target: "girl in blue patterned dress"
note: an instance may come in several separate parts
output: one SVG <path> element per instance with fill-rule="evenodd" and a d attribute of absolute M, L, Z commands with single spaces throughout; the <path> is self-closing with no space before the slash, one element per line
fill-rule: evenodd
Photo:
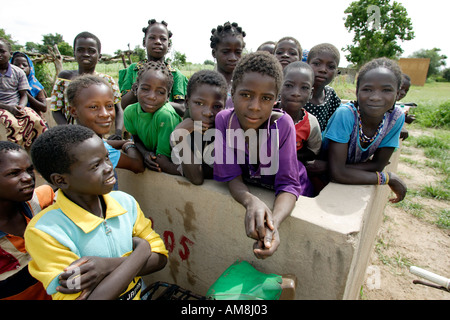
<path fill-rule="evenodd" d="M 398 202 L 404 199 L 407 189 L 405 184 L 395 173 L 383 171 L 395 149 L 399 147 L 399 138 L 405 117 L 403 112 L 394 105 L 397 100 L 402 79 L 402 74 L 400 69 L 394 61 L 384 58 L 380 58 L 371 61 L 361 68 L 357 81 L 357 101 L 340 106 L 332 116 L 323 135 L 323 152 L 328 158 L 328 167 L 331 180 L 343 184 L 388 185 L 397 196 L 389 201 Z"/>

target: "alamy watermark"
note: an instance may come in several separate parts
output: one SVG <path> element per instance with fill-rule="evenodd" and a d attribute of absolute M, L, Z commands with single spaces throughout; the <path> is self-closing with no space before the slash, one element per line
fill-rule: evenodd
<path fill-rule="evenodd" d="M 79 267 L 75 267 L 71 268 L 72 273 L 68 279 L 67 280 L 66 285 L 68 289 L 75 290 L 81 290 L 81 281 L 80 274 L 81 276 L 81 271 Z"/>
<path fill-rule="evenodd" d="M 372 5 L 367 8 L 367 11 L 368 17 L 367 24 L 368 28 L 371 23 L 372 23 L 372 29 L 375 30 L 379 30 L 381 26 L 381 16 L 380 7 L 376 5 Z"/>
<path fill-rule="evenodd" d="M 245 164 L 248 156 L 248 163 L 254 165 L 261 164 L 261 175 L 273 175 L 278 172 L 279 164 L 279 138 L 278 129 L 249 129 L 245 131 L 240 128 L 238 129 L 226 129 L 225 136 L 219 129 L 208 129 L 202 135 L 201 130 L 194 130 L 192 135 L 187 129 L 178 129 L 173 132 L 171 136 L 171 144 L 172 146 L 171 159 L 174 164 L 202 164 L 203 161 L 209 165 L 218 164 Z M 214 143 L 214 148 L 202 148 L 203 142 L 207 142 Z M 194 121 L 194 128 L 201 128 L 201 121 Z M 193 151 L 191 146 L 195 146 Z"/>

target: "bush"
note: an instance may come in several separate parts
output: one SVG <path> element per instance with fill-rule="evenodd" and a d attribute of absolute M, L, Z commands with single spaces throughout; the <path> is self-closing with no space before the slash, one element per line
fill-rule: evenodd
<path fill-rule="evenodd" d="M 450 68 L 448 68 L 444 70 L 443 69 L 442 76 L 446 81 L 450 82 Z"/>
<path fill-rule="evenodd" d="M 414 114 L 415 114 L 417 123 L 424 127 L 450 129 L 450 100 L 443 103 L 437 108 L 434 106 L 420 105 L 415 109 Z"/>
<path fill-rule="evenodd" d="M 36 63 L 35 65 L 34 63 L 35 69 L 35 75 L 39 82 L 43 85 L 48 97 L 50 97 L 53 87 L 55 75 L 55 69 L 53 63 Z"/>

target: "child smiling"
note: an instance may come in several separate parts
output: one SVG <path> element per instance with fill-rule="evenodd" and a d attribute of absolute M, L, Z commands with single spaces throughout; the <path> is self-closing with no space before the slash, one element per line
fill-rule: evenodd
<path fill-rule="evenodd" d="M 102 140 L 91 129 L 77 125 L 61 125 L 50 129 L 33 144 L 31 155 L 36 168 L 47 181 L 59 188 L 55 204 L 51 205 L 32 219 L 25 232 L 25 245 L 32 258 L 29 267 L 30 273 L 43 284 L 47 291 L 55 299 L 139 299 L 142 286 L 141 276 L 159 270 L 165 266 L 167 259 L 167 251 L 160 236 L 153 230 L 151 221 L 145 217 L 135 199 L 129 195 L 119 191 L 111 192 L 115 182 L 113 168 Z M 78 269 L 79 284 L 72 287 L 67 285 L 67 281 L 74 271 Z M 92 273 L 99 276 L 90 277 Z"/>
<path fill-rule="evenodd" d="M 127 107 L 124 113 L 124 123 L 127 130 L 132 135 L 138 149 L 143 156 L 145 165 L 150 169 L 161 172 L 161 171 L 176 175 L 180 174 L 177 170 L 177 166 L 171 162 L 171 156 L 170 135 L 174 129 L 182 120 L 169 102 L 169 96 L 173 83 L 173 79 L 172 75 L 165 65 L 158 62 L 150 61 L 142 66 L 139 71 L 138 76 L 133 88 L 138 100 L 138 102 Z"/>

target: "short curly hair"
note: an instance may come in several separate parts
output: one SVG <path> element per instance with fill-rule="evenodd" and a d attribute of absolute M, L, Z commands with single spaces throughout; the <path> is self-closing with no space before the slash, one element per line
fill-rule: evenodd
<path fill-rule="evenodd" d="M 312 76 L 313 82 L 314 84 L 314 71 L 312 67 L 308 64 L 306 62 L 300 61 L 296 61 L 291 63 L 284 68 L 283 73 L 284 77 L 292 70 L 306 70 L 310 72 Z"/>
<path fill-rule="evenodd" d="M 331 54 L 334 58 L 338 67 L 340 60 L 340 53 L 338 49 L 333 45 L 329 43 L 323 43 L 321 44 L 316 45 L 310 49 L 308 54 L 307 63 L 310 63 L 312 59 L 316 57 L 318 54 L 323 53 L 327 53 Z"/>
<path fill-rule="evenodd" d="M 226 35 L 228 34 L 236 36 L 241 36 L 243 39 L 246 35 L 246 33 L 242 29 L 236 22 L 230 23 L 231 22 L 227 22 L 223 24 L 225 25 L 219 25 L 211 30 L 210 45 L 211 49 L 216 49 L 218 44 L 220 43 L 222 38 Z M 245 47 L 245 43 L 243 40 L 243 47 Z"/>
<path fill-rule="evenodd" d="M 162 72 L 165 77 L 166 75 L 167 83 L 167 92 L 170 93 L 174 82 L 172 73 L 170 71 L 167 67 L 165 63 L 153 61 L 149 61 L 145 63 L 144 63 L 137 73 L 137 78 L 135 83 L 133 84 L 132 89 L 135 94 L 137 93 L 137 90 L 139 86 L 145 72 L 150 71 L 148 70 L 158 71 Z"/>
<path fill-rule="evenodd" d="M 76 46 L 76 41 L 79 39 L 91 39 L 95 40 L 97 47 L 98 52 L 100 55 L 101 51 L 101 42 L 97 36 L 89 32 L 85 31 L 80 33 L 74 38 L 73 47 L 74 52 L 75 54 Z"/>
<path fill-rule="evenodd" d="M 25 149 L 19 145 L 13 142 L 5 140 L 6 141 L 0 141 L 0 164 L 3 159 L 2 155 L 8 152 L 13 151 L 18 151 L 22 150 L 25 151 Z"/>
<path fill-rule="evenodd" d="M 64 174 L 70 172 L 70 166 L 78 160 L 72 155 L 72 152 L 79 144 L 91 138 L 95 135 L 95 132 L 88 128 L 80 125 L 71 125 L 59 125 L 51 128 L 39 136 L 34 142 L 31 147 L 31 155 L 32 161 L 36 169 L 47 182 L 51 183 L 51 175 L 54 173 Z"/>
<path fill-rule="evenodd" d="M 200 70 L 191 76 L 187 85 L 186 96 L 188 98 L 191 96 L 196 87 L 202 84 L 206 84 L 218 87 L 221 89 L 221 92 L 226 99 L 227 94 L 228 86 L 226 81 L 223 75 L 216 71 L 212 70 Z"/>
<path fill-rule="evenodd" d="M 397 90 L 399 90 L 401 86 L 402 82 L 403 75 L 401 69 L 397 63 L 397 62 L 391 59 L 384 57 L 381 58 L 377 58 L 370 61 L 363 65 L 359 71 L 356 88 L 358 92 L 362 77 L 363 78 L 369 71 L 379 68 L 385 68 L 391 71 L 394 75 L 396 79 L 397 83 Z"/>
<path fill-rule="evenodd" d="M 276 83 L 276 90 L 277 94 L 279 93 L 282 85 L 283 77 L 283 71 L 281 65 L 275 56 L 265 51 L 258 51 L 245 55 L 238 63 L 233 73 L 232 82 L 232 92 L 234 92 L 237 86 L 240 84 L 245 73 L 255 72 L 272 77 Z"/>
<path fill-rule="evenodd" d="M 79 92 L 83 89 L 88 88 L 94 85 L 105 85 L 110 88 L 111 88 L 110 84 L 104 79 L 98 76 L 89 74 L 85 74 L 77 77 L 72 80 L 67 87 L 66 92 L 67 99 L 70 105 L 75 105 L 75 100 L 78 96 Z"/>
<path fill-rule="evenodd" d="M 278 44 L 284 41 L 290 41 L 294 42 L 299 52 L 300 59 L 301 59 L 303 50 L 301 45 L 299 41 L 295 38 L 290 36 L 286 36 L 277 41 L 275 45 L 274 54 L 276 51 L 276 47 L 277 49 Z"/>
<path fill-rule="evenodd" d="M 142 28 L 143 33 L 144 31 L 143 45 L 145 49 L 146 45 L 147 32 L 152 26 L 156 24 L 160 24 L 166 27 L 168 34 L 169 46 L 170 48 L 172 44 L 171 39 L 173 35 L 171 31 L 168 28 L 168 23 L 164 21 L 158 22 L 154 19 L 150 19 L 149 21 L 148 19 L 148 24 L 146 27 Z"/>

